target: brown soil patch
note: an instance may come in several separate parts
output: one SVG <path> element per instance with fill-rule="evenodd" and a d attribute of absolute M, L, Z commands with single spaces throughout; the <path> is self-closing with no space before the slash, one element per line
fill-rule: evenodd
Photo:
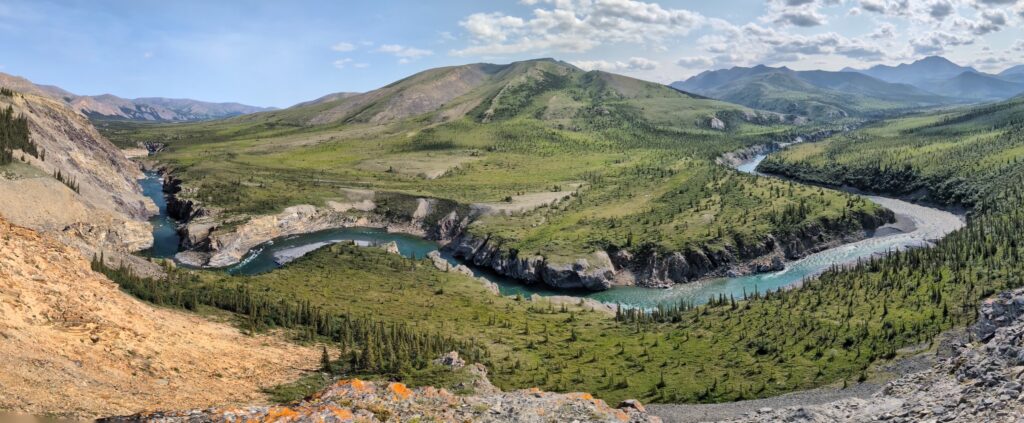
<path fill-rule="evenodd" d="M 248 337 L 229 326 L 186 313 L 152 307 L 118 290 L 115 284 L 89 269 L 89 263 L 71 248 L 31 230 L 11 225 L 0 217 L 0 358 L 0 410 L 81 418 L 128 414 L 148 410 L 174 408 L 203 408 L 218 405 L 235 405 L 266 401 L 260 388 L 296 379 L 303 371 L 316 367 L 318 354 L 315 348 L 299 347 L 270 336 Z"/>

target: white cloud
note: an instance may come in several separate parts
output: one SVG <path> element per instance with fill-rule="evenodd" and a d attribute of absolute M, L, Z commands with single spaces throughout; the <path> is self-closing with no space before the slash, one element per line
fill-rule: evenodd
<path fill-rule="evenodd" d="M 950 1 L 946 0 L 940 0 L 930 4 L 928 7 L 928 12 L 931 17 L 938 20 L 943 20 L 954 12 L 954 6 Z"/>
<path fill-rule="evenodd" d="M 908 16 L 911 10 L 910 0 L 860 0 L 860 9 L 870 12 L 892 16 Z"/>
<path fill-rule="evenodd" d="M 769 0 L 768 14 L 760 20 L 767 22 L 772 22 L 783 26 L 790 25 L 802 27 L 811 27 L 823 25 L 827 23 L 827 17 L 818 11 L 820 6 L 815 0 Z"/>
<path fill-rule="evenodd" d="M 976 3 L 978 5 L 984 5 L 988 6 L 995 5 L 1011 5 L 1015 4 L 1020 0 L 977 0 Z"/>
<path fill-rule="evenodd" d="M 426 56 L 434 55 L 434 52 L 430 50 L 404 46 L 395 44 L 383 44 L 377 50 L 378 52 L 387 53 L 399 58 L 399 63 L 402 64 L 408 63 L 413 60 Z"/>
<path fill-rule="evenodd" d="M 961 29 L 968 31 L 976 35 L 983 35 L 994 32 L 1000 31 L 1008 22 L 1009 18 L 1004 10 L 997 9 L 985 10 L 980 13 L 980 18 L 976 20 L 970 20 L 959 17 L 954 20 L 954 26 Z"/>
<path fill-rule="evenodd" d="M 696 56 L 692 57 L 687 57 L 681 58 L 675 63 L 680 67 L 692 69 L 701 69 L 709 67 L 713 65 L 714 61 L 712 58 L 704 56 Z"/>
<path fill-rule="evenodd" d="M 150 59 L 154 57 L 154 53 L 149 51 L 142 53 L 142 58 L 145 59 Z"/>
<path fill-rule="evenodd" d="M 922 55 L 931 55 L 944 53 L 950 47 L 968 45 L 974 43 L 974 38 L 941 31 L 934 31 L 913 39 L 909 41 L 915 53 Z"/>
<path fill-rule="evenodd" d="M 581 61 L 572 62 L 573 65 L 585 70 L 600 70 L 612 72 L 649 70 L 653 70 L 658 67 L 658 63 L 652 60 L 640 57 L 630 57 L 627 62 L 617 61 L 611 62 L 603 60 Z"/>
<path fill-rule="evenodd" d="M 811 27 L 825 24 L 827 20 L 824 15 L 811 10 L 803 10 L 799 11 L 792 11 L 782 12 L 775 20 L 776 23 L 788 24 L 803 27 Z"/>
<path fill-rule="evenodd" d="M 351 43 L 345 42 L 339 42 L 330 47 L 332 50 L 338 52 L 349 52 L 355 50 L 355 45 Z"/>
<path fill-rule="evenodd" d="M 896 30 L 895 26 L 889 23 L 880 23 L 876 28 L 870 35 L 869 33 L 869 38 L 877 40 L 890 39 L 895 38 L 896 34 Z"/>
<path fill-rule="evenodd" d="M 350 62 L 354 61 L 350 58 L 344 58 L 333 61 L 333 66 L 338 69 L 343 69 L 347 67 Z"/>
<path fill-rule="evenodd" d="M 606 43 L 629 43 L 644 44 L 657 50 L 667 38 L 684 36 L 706 23 L 707 19 L 698 13 L 683 9 L 666 9 L 656 3 L 628 0 L 525 0 L 524 4 L 542 6 L 534 9 L 531 16 L 526 18 L 511 16 L 499 12 L 472 14 L 459 23 L 470 34 L 471 46 L 451 52 L 455 55 L 495 55 L 548 52 L 586 52 Z"/>

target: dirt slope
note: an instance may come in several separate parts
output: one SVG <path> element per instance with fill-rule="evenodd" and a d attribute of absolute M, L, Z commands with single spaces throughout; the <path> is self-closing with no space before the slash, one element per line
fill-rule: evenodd
<path fill-rule="evenodd" d="M 317 349 L 294 346 L 271 337 L 248 337 L 229 326 L 171 310 L 154 308 L 123 293 L 110 281 L 89 269 L 89 263 L 76 251 L 49 236 L 18 227 L 0 217 L 0 358 L 0 410 L 37 414 L 53 414 L 81 418 L 126 414 L 157 409 L 200 408 L 218 405 L 248 404 L 266 399 L 259 388 L 292 380 L 304 369 L 316 368 L 318 357 Z"/>

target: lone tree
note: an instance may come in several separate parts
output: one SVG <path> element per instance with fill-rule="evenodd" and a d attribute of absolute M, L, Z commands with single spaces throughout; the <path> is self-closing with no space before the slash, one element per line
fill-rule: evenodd
<path fill-rule="evenodd" d="M 322 346 L 321 367 L 322 371 L 330 374 L 334 373 L 333 367 L 331 362 L 329 353 L 326 346 Z"/>

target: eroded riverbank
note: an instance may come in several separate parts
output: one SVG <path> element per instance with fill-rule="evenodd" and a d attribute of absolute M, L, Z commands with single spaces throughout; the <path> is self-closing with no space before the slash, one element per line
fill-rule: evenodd
<path fill-rule="evenodd" d="M 788 262 L 781 271 L 728 278 L 719 278 L 674 285 L 666 290 L 629 286 L 614 286 L 607 290 L 595 292 L 587 291 L 556 290 L 543 284 L 529 284 L 496 274 L 488 269 L 471 266 L 475 276 L 484 278 L 498 285 L 501 295 L 576 296 L 630 307 L 653 308 L 660 304 L 685 302 L 699 304 L 719 295 L 741 297 L 746 293 L 793 286 L 832 267 L 854 263 L 859 260 L 908 248 L 925 247 L 964 225 L 963 218 L 952 213 L 891 198 L 876 196 L 865 197 L 893 211 L 897 216 L 896 222 L 879 227 L 865 239 L 816 252 L 797 260 Z M 437 243 L 417 236 L 389 232 L 383 229 L 362 227 L 346 227 L 284 237 L 258 245 L 246 254 L 242 261 L 224 269 L 233 274 L 254 274 L 269 271 L 280 266 L 277 257 L 285 250 L 308 250 L 303 246 L 322 245 L 344 241 L 354 241 L 368 244 L 397 243 L 400 254 L 409 257 L 423 258 L 429 252 L 439 248 Z M 738 170 L 753 173 L 758 163 L 765 158 L 763 154 L 735 166 Z M 454 265 L 466 264 L 442 249 L 443 257 Z M 165 227 L 153 235 L 166 236 Z"/>

